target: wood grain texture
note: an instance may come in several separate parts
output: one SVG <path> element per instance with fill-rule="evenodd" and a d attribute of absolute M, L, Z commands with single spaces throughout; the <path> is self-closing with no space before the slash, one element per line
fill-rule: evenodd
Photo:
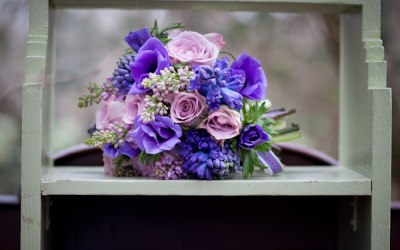
<path fill-rule="evenodd" d="M 244 179 L 239 175 L 232 179 L 220 181 L 209 181 L 187 180 L 165 181 L 140 177 L 134 178 L 124 178 L 105 176 L 103 168 L 84 167 L 80 168 L 72 167 L 59 167 L 49 169 L 45 174 L 42 180 L 42 194 L 45 195 L 191 195 L 210 196 L 219 195 L 228 196 L 263 195 L 371 195 L 371 183 L 369 179 L 351 170 L 341 167 L 287 167 L 284 172 L 276 176 L 271 177 L 261 173 L 256 174 L 252 179 Z"/>

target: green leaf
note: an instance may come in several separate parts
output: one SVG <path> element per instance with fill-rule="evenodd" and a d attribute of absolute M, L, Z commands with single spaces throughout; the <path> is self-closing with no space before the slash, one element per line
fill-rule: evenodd
<path fill-rule="evenodd" d="M 157 20 L 155 20 L 153 27 L 151 30 L 151 35 L 159 39 L 163 44 L 167 44 L 171 39 L 168 36 L 168 31 L 176 29 L 182 29 L 186 27 L 181 23 L 172 23 L 165 28 L 160 31 L 159 30 Z"/>
<path fill-rule="evenodd" d="M 113 158 L 113 163 L 116 164 L 117 167 L 119 167 L 123 164 L 122 163 L 129 161 L 131 159 L 127 156 L 125 155 L 121 155 L 119 156 L 114 159 Z"/>
<path fill-rule="evenodd" d="M 159 33 L 158 31 L 158 27 L 157 18 L 154 22 L 153 26 L 150 32 L 152 36 L 157 37 L 158 33 Z"/>
<path fill-rule="evenodd" d="M 232 150 L 236 150 L 237 144 L 237 140 L 236 139 L 232 139 L 229 143 L 230 147 Z"/>
<path fill-rule="evenodd" d="M 157 154 L 148 154 L 143 151 L 142 151 L 139 156 L 139 160 L 146 165 L 148 165 L 152 163 L 154 163 L 160 160 L 161 156 L 161 153 Z"/>
<path fill-rule="evenodd" d="M 259 119 L 268 111 L 268 106 L 267 108 L 266 102 L 255 102 L 251 104 L 246 101 L 246 98 L 244 98 L 244 104 L 242 108 L 243 115 L 244 119 L 244 123 L 245 125 L 250 124 L 257 124 Z"/>
<path fill-rule="evenodd" d="M 260 169 L 264 169 L 267 167 L 265 166 L 259 161 L 259 157 L 257 151 L 253 150 L 251 152 L 251 158 L 255 167 L 259 167 Z"/>
<path fill-rule="evenodd" d="M 272 146 L 272 145 L 271 141 L 269 141 L 267 142 L 262 144 L 255 147 L 254 150 L 261 152 L 267 152 L 271 150 Z"/>
<path fill-rule="evenodd" d="M 286 133 L 281 135 L 275 136 L 273 137 L 273 141 L 274 143 L 281 142 L 286 142 L 291 141 L 297 139 L 301 137 L 299 131 L 295 131 L 297 132 Z"/>
<path fill-rule="evenodd" d="M 300 128 L 298 124 L 294 123 L 293 124 L 292 122 L 291 127 L 283 128 L 285 129 L 276 130 L 276 132 L 280 135 L 284 134 L 289 133 L 295 132 L 300 130 Z"/>
<path fill-rule="evenodd" d="M 251 150 L 242 150 L 242 163 L 243 161 L 242 172 L 243 176 L 246 178 L 250 177 L 252 175 L 254 171 L 254 165 L 252 164 L 253 160 L 252 159 Z"/>
<path fill-rule="evenodd" d="M 175 22 L 177 23 L 172 23 L 165 28 L 159 33 L 162 34 L 163 34 L 170 30 L 179 29 L 184 29 L 185 27 L 185 25 L 179 22 Z"/>
<path fill-rule="evenodd" d="M 187 65 L 183 63 L 177 63 L 176 65 L 175 63 L 173 67 L 176 69 L 185 68 Z"/>
<path fill-rule="evenodd" d="M 260 169 L 264 169 L 267 167 L 263 165 L 260 163 L 259 158 L 257 151 L 255 150 L 242 150 L 242 162 L 243 164 L 242 169 L 242 173 L 245 178 L 251 177 L 253 175 L 255 168 L 255 167 L 259 167 Z"/>
<path fill-rule="evenodd" d="M 132 48 L 129 48 L 125 49 L 125 50 L 123 55 L 136 54 L 136 53 Z"/>

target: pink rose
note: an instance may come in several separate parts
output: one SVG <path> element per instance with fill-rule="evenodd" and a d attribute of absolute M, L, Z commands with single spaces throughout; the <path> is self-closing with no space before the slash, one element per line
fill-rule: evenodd
<path fill-rule="evenodd" d="M 125 111 L 125 106 L 123 102 L 119 100 L 112 100 L 108 101 L 103 101 L 100 103 L 100 107 L 98 111 L 97 109 L 96 116 L 96 128 L 99 129 L 103 129 L 107 128 L 110 123 L 117 123 L 121 122 Z"/>
<path fill-rule="evenodd" d="M 241 126 L 240 115 L 237 111 L 233 110 L 226 106 L 221 106 L 221 108 L 212 113 L 205 119 L 200 123 L 199 128 L 206 129 L 217 141 L 221 140 L 230 139 L 238 135 L 239 135 Z"/>
<path fill-rule="evenodd" d="M 185 126 L 194 126 L 198 121 L 199 116 L 200 116 L 206 112 L 206 101 L 205 97 L 197 93 L 190 93 L 182 92 L 177 94 L 174 99 L 171 106 L 170 114 L 172 119 L 174 123 L 180 123 Z"/>
<path fill-rule="evenodd" d="M 125 100 L 125 113 L 123 117 L 122 118 L 123 122 L 127 124 L 133 124 L 133 122 L 136 116 L 142 113 L 144 105 L 144 101 L 142 97 L 138 95 L 127 95 L 126 99 Z"/>
<path fill-rule="evenodd" d="M 173 60 L 185 63 L 191 66 L 196 65 L 206 65 L 213 66 L 218 56 L 220 50 L 225 44 L 224 40 L 222 35 L 215 33 L 208 34 L 202 35 L 196 32 L 190 31 L 184 31 L 176 35 L 176 33 L 170 36 L 172 39 L 167 45 L 167 49 L 170 56 Z"/>

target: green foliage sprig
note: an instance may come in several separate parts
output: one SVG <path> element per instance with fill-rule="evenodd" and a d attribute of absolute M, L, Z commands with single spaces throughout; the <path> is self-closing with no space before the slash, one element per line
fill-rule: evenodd
<path fill-rule="evenodd" d="M 93 82 L 91 83 L 90 83 L 87 89 L 88 89 L 89 93 L 84 95 L 78 99 L 78 107 L 80 108 L 84 108 L 93 105 L 95 102 L 96 104 L 100 103 L 102 94 L 104 90 L 105 89 L 98 84 L 94 82 Z"/>
<path fill-rule="evenodd" d="M 154 163 L 160 160 L 161 156 L 161 154 L 148 154 L 143 151 L 139 154 L 139 160 L 146 165 L 148 165 L 152 163 Z"/>
<path fill-rule="evenodd" d="M 113 144 L 117 142 L 118 140 L 118 136 L 116 132 L 110 131 L 101 130 L 99 131 L 95 131 L 92 135 L 92 137 L 85 140 L 84 143 L 85 145 L 90 146 L 96 146 L 101 147 L 105 144 L 109 143 Z"/>
<path fill-rule="evenodd" d="M 251 177 L 253 174 L 256 167 L 260 168 L 261 169 L 265 169 L 266 167 L 262 164 L 260 163 L 258 154 L 256 150 L 242 150 L 242 160 L 243 164 L 242 169 L 242 175 L 246 178 Z"/>
<path fill-rule="evenodd" d="M 166 44 L 171 40 L 168 36 L 168 31 L 178 29 L 183 29 L 186 27 L 181 23 L 172 23 L 168 26 L 160 31 L 158 27 L 158 24 L 156 19 L 153 26 L 153 27 L 151 30 L 151 35 L 157 38 L 162 42 L 165 44 Z"/>
<path fill-rule="evenodd" d="M 131 159 L 127 156 L 122 154 L 121 155 L 117 157 L 114 160 L 113 158 L 113 163 L 116 164 L 117 167 L 119 167 L 125 162 L 127 162 Z"/>
<path fill-rule="evenodd" d="M 266 102 L 255 102 L 251 104 L 245 99 L 244 100 L 244 101 L 242 109 L 244 121 L 243 120 L 243 125 L 252 124 L 257 124 L 259 123 L 259 119 L 268 111 L 268 107 L 266 106 Z"/>

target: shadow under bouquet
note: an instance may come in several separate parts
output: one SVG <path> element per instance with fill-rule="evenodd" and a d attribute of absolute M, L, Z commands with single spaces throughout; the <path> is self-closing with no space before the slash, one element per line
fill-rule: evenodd
<path fill-rule="evenodd" d="M 299 127 L 295 124 L 287 125 L 284 118 L 295 111 L 282 109 L 270 110 L 270 102 L 266 99 L 267 79 L 260 62 L 249 54 L 243 53 L 236 58 L 231 54 L 221 51 L 225 44 L 223 36 L 217 33 L 212 33 L 203 35 L 193 31 L 183 31 L 183 24 L 174 23 L 160 31 L 156 22 L 151 30 L 145 28 L 131 32 L 124 38 L 129 47 L 119 59 L 112 75 L 102 84 L 91 83 L 88 88 L 89 93 L 79 98 L 78 107 L 86 107 L 93 104 L 100 104 L 96 114 L 96 123 L 94 128 L 90 130 L 91 137 L 84 142 L 89 146 L 99 146 L 103 150 L 105 173 L 114 176 L 144 176 L 167 180 L 186 178 L 213 180 L 226 178 L 240 171 L 245 178 L 251 176 L 256 169 L 264 170 L 267 174 L 272 175 L 283 171 L 283 165 L 276 155 L 273 144 L 280 141 L 286 141 L 299 137 Z M 233 62 L 223 55 L 231 55 Z"/>

